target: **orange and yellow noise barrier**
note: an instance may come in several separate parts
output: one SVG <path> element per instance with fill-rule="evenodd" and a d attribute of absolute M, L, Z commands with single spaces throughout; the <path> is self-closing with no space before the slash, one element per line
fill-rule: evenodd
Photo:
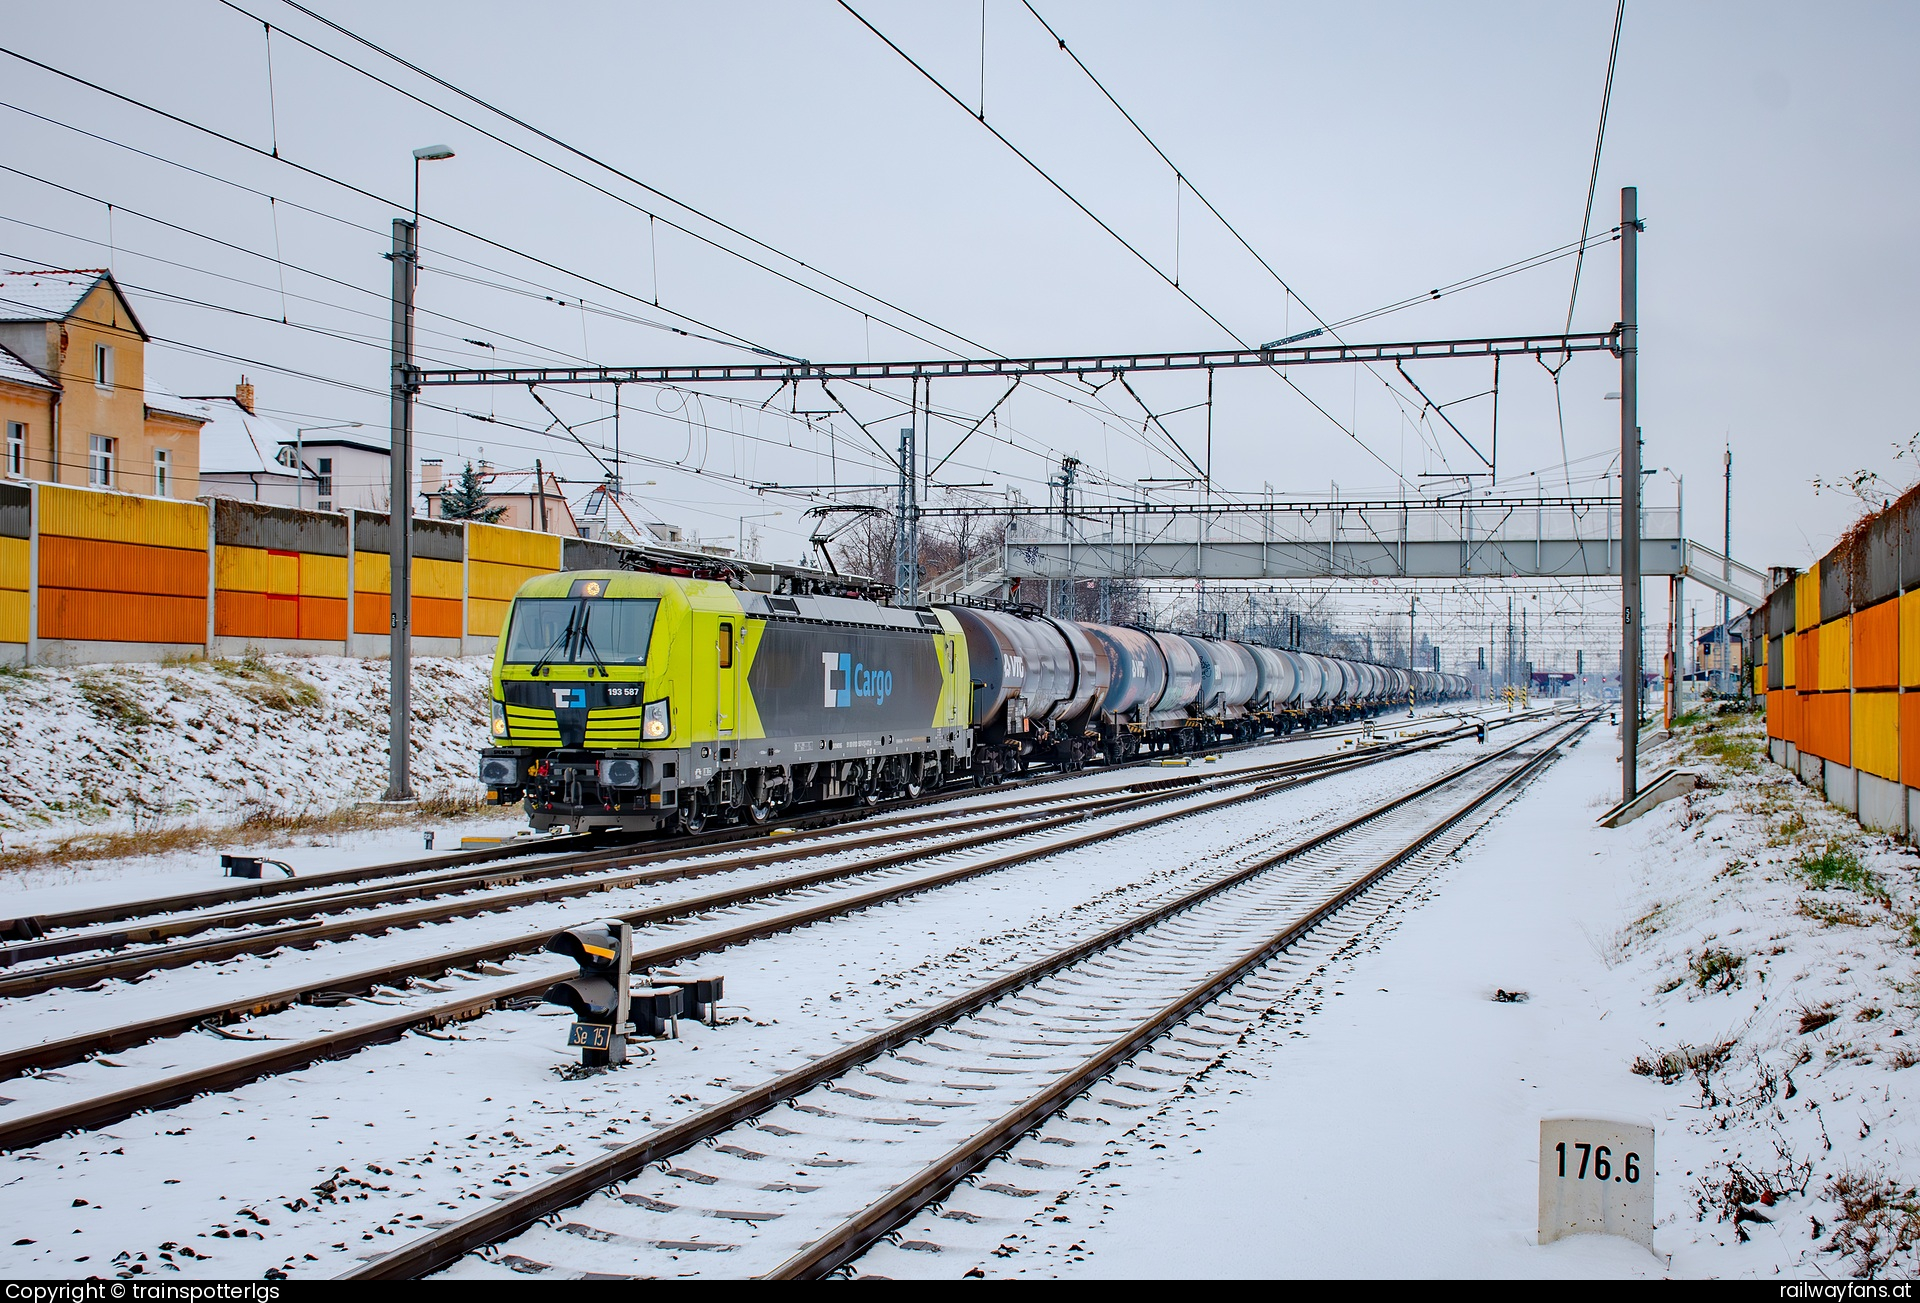
<path fill-rule="evenodd" d="M 391 520 L 381 512 L 322 513 L 221 498 L 184 502 L 48 484 L 0 484 L 0 663 L 71 664 L 266 650 L 363 655 L 386 654 L 391 620 Z M 417 519 L 411 522 L 412 633 L 421 654 L 490 654 L 512 595 L 527 578 L 566 569 L 620 564 L 611 545 L 469 522 Z"/>
<path fill-rule="evenodd" d="M 1784 578 L 1754 617 L 1755 691 L 1765 695 L 1770 754 L 1873 829 L 1906 834 L 1920 831 L 1920 554 L 1913 531 L 1920 526 L 1920 498 L 1909 497 L 1860 524 L 1813 569 Z"/>

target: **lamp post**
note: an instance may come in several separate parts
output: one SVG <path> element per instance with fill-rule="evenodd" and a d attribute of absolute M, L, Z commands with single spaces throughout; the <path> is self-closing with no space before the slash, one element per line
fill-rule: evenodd
<path fill-rule="evenodd" d="M 412 153 L 414 161 L 414 186 L 413 221 L 417 229 L 419 219 L 420 163 L 424 161 L 440 161 L 455 157 L 454 151 L 448 145 L 438 144 L 414 149 Z"/>
<path fill-rule="evenodd" d="M 737 517 L 736 545 L 740 559 L 745 560 L 747 542 L 744 530 L 744 525 L 747 520 L 780 517 L 785 513 L 779 511 L 745 515 Z"/>
<path fill-rule="evenodd" d="M 1638 795 L 1640 636 L 1643 626 L 1639 515 L 1641 436 L 1638 413 L 1637 240 L 1641 225 L 1637 210 L 1637 187 L 1621 188 L 1620 261 L 1620 461 L 1622 489 L 1621 588 L 1623 615 L 1621 632 L 1622 726 L 1622 801 L 1630 802 Z"/>
<path fill-rule="evenodd" d="M 335 429 L 364 428 L 360 422 L 345 422 L 316 426 L 296 427 L 295 461 L 296 477 L 296 509 L 304 509 L 304 484 L 307 473 L 303 455 L 304 433 Z"/>
<path fill-rule="evenodd" d="M 415 191 L 413 217 L 393 220 L 392 370 L 390 416 L 390 500 L 389 504 L 390 616 L 389 786 L 385 798 L 391 801 L 410 801 L 410 728 L 411 480 L 413 395 L 416 388 L 413 360 L 414 304 L 418 267 L 419 163 L 453 158 L 453 151 L 443 144 L 413 149 Z"/>

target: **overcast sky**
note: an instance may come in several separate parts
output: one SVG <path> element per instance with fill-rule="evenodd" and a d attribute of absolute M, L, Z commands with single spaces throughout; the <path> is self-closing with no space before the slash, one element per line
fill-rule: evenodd
<path fill-rule="evenodd" d="M 0 256 L 5 265 L 114 265 L 151 333 L 176 342 L 152 353 L 152 378 L 178 392 L 224 392 L 244 370 L 274 413 L 385 428 L 387 224 L 410 198 L 412 147 L 446 142 L 458 156 L 423 169 L 423 360 L 723 361 L 747 357 L 741 342 L 815 360 L 1212 347 L 1271 338 L 1349 317 L 1571 242 L 1579 236 L 1613 16 L 1611 0 L 1540 4 L 1104 4 L 1035 0 L 1036 7 L 1190 180 L 1183 186 L 1017 0 L 857 0 L 853 7 L 965 101 L 957 106 L 834 0 L 755 4 L 406 4 L 314 0 L 314 10 L 665 194 L 668 200 L 508 123 L 276 0 L 129 2 L 17 7 L 0 44 L 264 151 L 256 153 L 11 58 L 0 65 Z M 1917 31 L 1914 6 L 1629 3 L 1592 225 L 1612 228 L 1624 183 L 1641 190 L 1642 420 L 1648 464 L 1687 476 L 1690 535 L 1718 541 L 1722 440 L 1734 448 L 1734 552 L 1749 563 L 1806 565 L 1858 512 L 1858 503 L 1811 486 L 1868 467 L 1904 483 L 1916 470 L 1892 455 L 1920 426 L 1908 373 L 1915 350 Z M 804 552 L 803 500 L 745 486 L 869 483 L 886 476 L 877 451 L 851 421 L 780 413 L 831 406 L 817 388 L 762 409 L 766 385 L 707 397 L 625 390 L 620 437 L 639 511 L 723 539 L 743 512 L 765 512 L 763 553 L 788 560 Z M 1298 381 L 1324 413 L 1266 373 L 1220 373 L 1212 415 L 1215 483 L 1239 491 L 1383 493 L 1476 463 L 1459 437 L 1368 372 L 1328 369 Z M 1021 389 L 939 477 L 1042 499 L 1053 459 L 1079 455 L 1098 493 L 1181 472 L 1128 395 Z M 550 396 L 551 415 L 520 391 L 435 391 L 419 422 L 424 453 L 528 467 L 536 456 L 585 485 L 601 468 L 551 423 L 556 413 L 607 459 L 612 391 Z M 1574 268 L 1568 260 L 1352 327 L 1355 341 L 1560 330 Z M 1562 436 L 1551 377 L 1533 363 L 1502 368 L 1500 472 L 1514 487 L 1562 487 Z M 1595 493 L 1617 447 L 1614 363 L 1583 356 L 1560 377 L 1566 460 L 1575 491 Z M 1205 460 L 1205 377 L 1180 374 L 1134 382 L 1186 449 Z M 1617 245 L 1588 256 L 1574 326 L 1602 330 L 1618 317 Z M 936 386 L 936 458 L 1005 387 L 977 380 Z M 604 188 L 602 194 L 299 44 L 303 38 Z M 1430 363 L 1413 374 L 1442 403 L 1488 389 L 1488 366 Z M 899 397 L 844 389 L 840 398 L 885 444 L 897 439 Z M 1187 301 L 977 121 L 987 121 L 1198 302 Z M 1203 210 L 1192 187 L 1210 199 L 1299 297 L 1295 298 Z M 1447 411 L 1485 450 L 1491 404 L 1479 397 Z M 1671 501 L 1673 480 L 1656 475 L 1649 499 Z"/>

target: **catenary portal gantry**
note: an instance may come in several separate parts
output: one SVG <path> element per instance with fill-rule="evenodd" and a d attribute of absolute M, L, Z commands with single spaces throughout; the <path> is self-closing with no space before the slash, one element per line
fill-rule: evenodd
<path fill-rule="evenodd" d="M 933 381 L 947 378 L 1124 375 L 1127 371 L 1211 371 L 1230 368 L 1265 368 L 1283 374 L 1288 367 L 1523 356 L 1571 358 L 1572 354 L 1604 352 L 1618 359 L 1621 370 L 1621 527 L 1617 570 L 1622 584 L 1623 794 L 1629 800 L 1636 794 L 1641 576 L 1640 432 L 1637 405 L 1637 235 L 1641 229 L 1635 187 L 1621 189 L 1621 313 L 1612 328 L 1604 332 L 1539 334 L 1377 344 L 1317 343 L 1295 336 L 1259 348 L 1098 354 L 1017 359 L 1003 357 L 884 363 L 819 363 L 760 351 L 768 361 L 738 364 L 607 367 L 424 369 L 414 365 L 412 330 L 417 221 L 395 219 L 392 384 L 393 501 L 411 500 L 412 398 L 427 387 L 522 385 L 526 387 L 639 383 L 684 384 L 848 379 Z M 409 559 L 404 530 L 393 556 L 394 679 L 390 715 L 390 798 L 410 796 L 407 693 Z M 901 461 L 901 523 L 911 532 L 920 514 L 912 444 L 903 438 Z M 913 601 L 919 587 L 914 549 L 907 553 L 905 590 Z M 1614 548 L 1606 546 L 1595 574 L 1607 574 Z M 1684 565 L 1687 548 L 1675 539 L 1675 569 Z M 1330 548 L 1337 562 L 1340 541 L 1335 536 Z"/>
<path fill-rule="evenodd" d="M 1620 330 L 1596 333 L 1523 335 L 1469 339 L 1370 344 L 1335 343 L 1252 349 L 1090 354 L 1032 358 L 943 359 L 922 361 L 818 363 L 799 358 L 763 363 L 644 366 L 522 367 L 458 369 L 409 369 L 407 376 L 414 387 L 513 385 L 539 386 L 640 383 L 671 384 L 825 380 L 869 381 L 1044 376 L 1090 376 L 1142 372 L 1259 368 L 1519 356 L 1556 356 L 1593 352 L 1620 352 Z"/>

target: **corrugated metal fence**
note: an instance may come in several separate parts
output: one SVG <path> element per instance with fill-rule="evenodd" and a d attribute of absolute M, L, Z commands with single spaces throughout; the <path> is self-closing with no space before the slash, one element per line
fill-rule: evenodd
<path fill-rule="evenodd" d="M 182 502 L 46 484 L 0 484 L 0 664 L 81 664 L 262 650 L 376 656 L 389 651 L 391 520 L 378 512 L 322 513 L 219 498 Z M 621 566 L 619 546 L 458 521 L 416 519 L 412 521 L 413 647 L 421 655 L 490 655 L 512 593 L 530 576 L 568 569 Z"/>
<path fill-rule="evenodd" d="M 1816 567 L 1779 585 L 1755 617 L 1756 647 L 1764 646 L 1764 660 L 1755 666 L 1756 691 L 1765 691 L 1770 754 L 1868 827 L 1905 836 L 1920 832 L 1920 537 L 1920 495 L 1916 493 L 1856 526 Z"/>

